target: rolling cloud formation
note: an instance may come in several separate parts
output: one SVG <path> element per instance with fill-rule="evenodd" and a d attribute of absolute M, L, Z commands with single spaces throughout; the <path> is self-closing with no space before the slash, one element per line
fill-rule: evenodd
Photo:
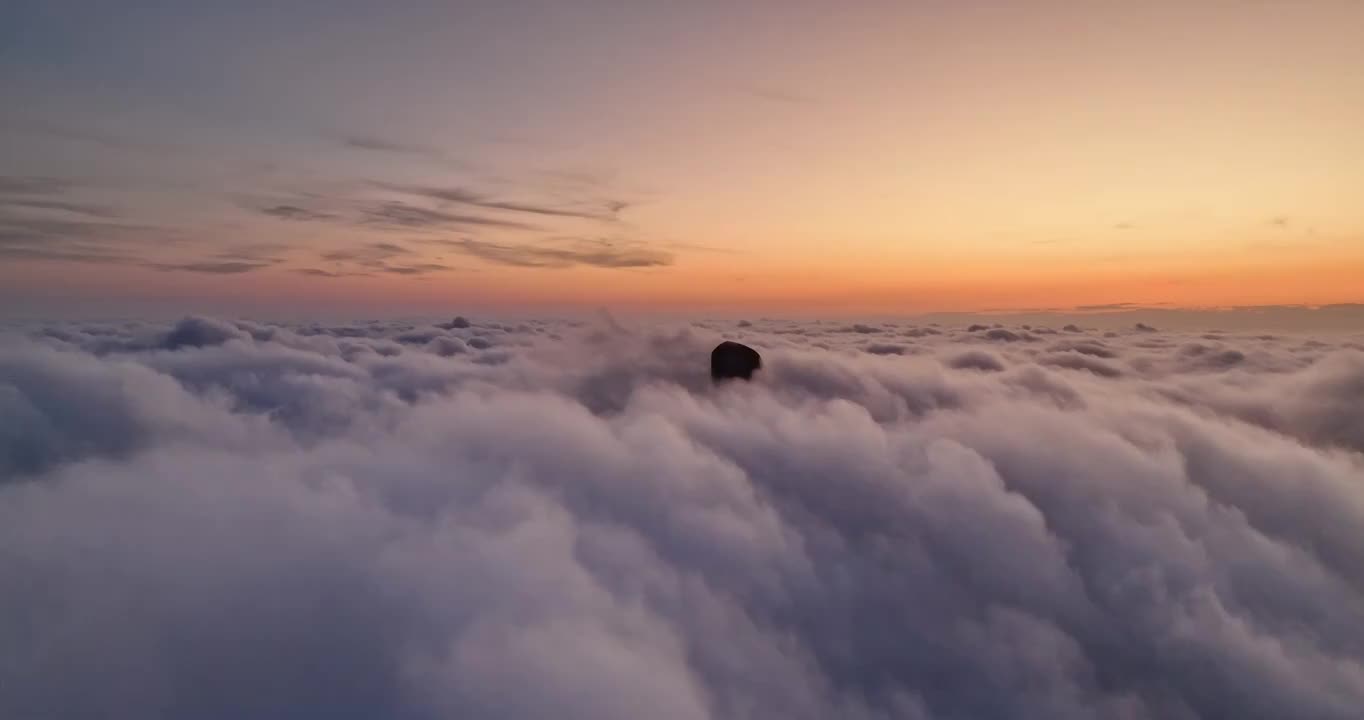
<path fill-rule="evenodd" d="M 391 718 L 1355 718 L 1364 701 L 1364 348 L 1359 337 L 1071 330 L 753 321 L 632 328 L 610 323 L 456 321 L 287 325 L 191 317 L 174 324 L 58 323 L 9 326 L 0 343 L 0 717 Z M 762 349 L 765 367 L 753 383 L 711 387 L 705 357 L 722 336 Z"/>

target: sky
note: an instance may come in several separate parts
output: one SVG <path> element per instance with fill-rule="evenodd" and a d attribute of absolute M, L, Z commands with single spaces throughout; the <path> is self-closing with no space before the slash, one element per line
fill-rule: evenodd
<path fill-rule="evenodd" d="M 19 0 L 0 5 L 0 299 L 9 314 L 108 313 L 148 309 L 387 314 L 465 309 L 897 314 L 1124 306 L 1168 308 L 1361 303 L 1364 295 L 1364 4 L 1348 0 L 1145 2 L 691 2 L 86 2 Z"/>

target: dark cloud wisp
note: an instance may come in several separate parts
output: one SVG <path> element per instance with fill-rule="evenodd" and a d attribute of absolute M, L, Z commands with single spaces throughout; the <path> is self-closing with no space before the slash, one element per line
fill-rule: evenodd
<path fill-rule="evenodd" d="M 260 209 L 261 213 L 278 219 L 296 221 L 317 221 L 332 220 L 336 218 L 335 214 L 318 211 L 295 205 L 281 204 Z"/>
<path fill-rule="evenodd" d="M 61 194 L 74 187 L 76 183 L 66 179 L 46 177 L 0 176 L 0 194 L 29 195 L 46 195 Z"/>
<path fill-rule="evenodd" d="M 450 157 L 441 149 L 426 145 L 414 143 L 407 143 L 370 135 L 354 135 L 341 138 L 342 145 L 352 149 L 417 157 L 438 161 L 449 161 Z"/>
<path fill-rule="evenodd" d="M 586 241 L 560 245 L 525 245 L 494 243 L 471 239 L 442 241 L 442 246 L 494 264 L 532 268 L 567 268 L 577 265 L 618 269 L 660 267 L 673 264 L 674 258 L 668 253 L 636 244 L 617 244 L 599 241 Z"/>
<path fill-rule="evenodd" d="M 410 185 L 387 183 L 376 183 L 377 186 L 387 190 L 452 204 L 463 205 L 485 209 L 554 217 L 575 218 L 609 221 L 617 219 L 620 212 L 630 205 L 625 201 L 604 201 L 582 204 L 587 206 L 565 206 L 498 200 L 465 188 Z"/>
<path fill-rule="evenodd" d="M 535 230 L 534 226 L 518 222 L 475 215 L 453 213 L 395 201 L 388 201 L 369 205 L 362 210 L 362 224 L 388 226 L 412 230 L 451 228 L 455 229 L 468 228 L 490 228 L 524 230 Z"/>
<path fill-rule="evenodd" d="M 269 267 L 272 263 L 227 260 L 229 261 L 210 261 L 179 263 L 148 263 L 148 267 L 158 270 L 170 272 L 186 272 L 206 274 L 231 275 L 246 273 Z"/>

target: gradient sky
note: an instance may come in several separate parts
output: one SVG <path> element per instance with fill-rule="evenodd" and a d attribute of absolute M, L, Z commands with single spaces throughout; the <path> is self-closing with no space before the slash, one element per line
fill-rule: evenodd
<path fill-rule="evenodd" d="M 0 6 L 0 303 L 27 311 L 142 307 L 418 311 L 473 307 L 528 309 L 610 308 L 828 313 L 1057 308 L 1122 303 L 1167 307 L 1364 302 L 1364 4 L 1355 0 L 1155 0 L 1148 2 L 389 2 L 88 2 L 12 0 Z"/>

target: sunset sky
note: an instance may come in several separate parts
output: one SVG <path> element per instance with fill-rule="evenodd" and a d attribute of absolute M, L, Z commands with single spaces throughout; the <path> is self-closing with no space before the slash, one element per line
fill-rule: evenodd
<path fill-rule="evenodd" d="M 0 4 L 0 303 L 17 312 L 224 308 L 251 311 L 443 312 L 449 308 L 878 313 L 1057 308 L 1124 303 L 1168 307 L 1364 302 L 1364 4 L 1355 0 L 1153 0 L 1149 2 L 358 2 L 92 2 L 22 0 Z"/>

